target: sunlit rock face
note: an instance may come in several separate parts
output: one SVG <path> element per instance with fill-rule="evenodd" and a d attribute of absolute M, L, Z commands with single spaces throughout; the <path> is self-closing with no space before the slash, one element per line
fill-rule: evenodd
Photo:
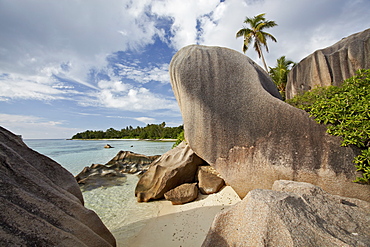
<path fill-rule="evenodd" d="M 315 51 L 314 53 L 308 56 L 301 61 L 290 71 L 286 88 L 286 98 L 290 99 L 301 92 L 308 91 L 316 87 L 327 86 L 333 85 L 338 86 L 346 79 L 353 76 L 357 70 L 370 68 L 370 28 L 362 32 L 354 34 L 343 39 L 329 47 Z"/>
<path fill-rule="evenodd" d="M 358 154 L 358 150 L 340 146 L 340 138 L 328 135 L 325 126 L 317 124 L 307 113 L 289 105 L 279 99 L 278 91 L 268 75 L 248 57 L 236 51 L 225 48 L 192 45 L 182 48 L 173 58 L 170 65 L 171 83 L 181 111 L 184 123 L 185 137 L 190 147 L 198 156 L 216 169 L 230 186 L 231 185 L 242 199 L 250 190 L 258 188 L 265 189 L 270 189 L 274 181 L 282 179 L 307 182 L 320 186 L 330 193 L 359 198 L 370 201 L 370 186 L 357 184 L 352 182 L 356 177 L 356 171 L 352 160 Z"/>
<path fill-rule="evenodd" d="M 253 190 L 239 203 L 219 213 L 214 220 L 202 247 L 235 246 L 281 246 L 292 247 L 321 246 L 370 246 L 370 203 L 356 199 L 334 196 L 311 184 L 284 180 L 274 182 L 273 190 Z"/>
<path fill-rule="evenodd" d="M 116 246 L 116 242 L 113 236 L 94 212 L 84 207 L 82 193 L 73 175 L 49 158 L 34 151 L 27 147 L 19 137 L 0 127 L 0 235 L 0 246 Z"/>

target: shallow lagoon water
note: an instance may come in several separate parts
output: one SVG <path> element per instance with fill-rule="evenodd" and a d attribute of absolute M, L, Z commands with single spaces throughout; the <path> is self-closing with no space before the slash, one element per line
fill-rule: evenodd
<path fill-rule="evenodd" d="M 127 140 L 65 140 L 61 139 L 53 140 L 45 140 L 27 139 L 23 141 L 32 149 L 51 158 L 60 164 L 74 175 L 77 175 L 84 167 L 93 164 L 104 164 L 111 160 L 120 150 L 129 151 L 141 154 L 150 155 L 161 155 L 171 149 L 174 142 Z M 83 192 L 86 207 L 95 211 L 110 230 L 115 230 L 127 225 L 147 219 L 156 214 L 159 210 L 159 204 L 154 202 L 150 203 L 137 203 L 134 192 L 138 177 L 134 175 L 127 175 L 127 181 L 123 185 L 106 188 L 99 188 L 89 191 Z M 106 144 L 110 144 L 114 148 L 108 149 L 103 148 Z"/>

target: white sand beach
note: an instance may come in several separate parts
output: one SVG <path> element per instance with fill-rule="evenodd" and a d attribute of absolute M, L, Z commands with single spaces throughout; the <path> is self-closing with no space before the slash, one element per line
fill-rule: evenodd
<path fill-rule="evenodd" d="M 240 201 L 240 198 L 230 186 L 226 186 L 218 193 L 206 196 L 201 194 L 196 201 L 182 205 L 172 205 L 171 202 L 165 200 L 154 202 L 148 202 L 159 210 L 152 212 L 158 212 L 151 218 L 137 221 L 111 231 L 116 239 L 119 247 L 127 246 L 134 247 L 172 247 L 177 246 L 188 247 L 200 246 L 205 238 L 216 214 L 221 211 Z"/>

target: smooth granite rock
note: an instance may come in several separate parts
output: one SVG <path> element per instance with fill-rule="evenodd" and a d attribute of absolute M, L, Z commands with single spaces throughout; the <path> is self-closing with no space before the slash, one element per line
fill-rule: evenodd
<path fill-rule="evenodd" d="M 194 201 L 198 196 L 199 191 L 197 185 L 197 183 L 185 183 L 169 191 L 164 194 L 165 199 L 170 201 L 174 205 L 179 205 Z"/>
<path fill-rule="evenodd" d="M 350 246 L 370 246 L 370 203 L 360 200 L 331 195 L 320 188 L 308 183 L 288 181 L 276 181 L 272 190 L 253 190 L 240 202 L 215 216 L 214 221 L 202 246 L 206 247 L 243 246 L 282 246 L 286 247 L 329 246 L 335 247 Z"/>
<path fill-rule="evenodd" d="M 116 242 L 113 236 L 94 212 L 84 207 L 82 194 L 74 177 L 57 163 L 49 158 L 38 153 L 27 147 L 19 137 L 0 127 L 0 246 L 116 246 Z"/>
<path fill-rule="evenodd" d="M 150 200 L 163 198 L 166 192 L 184 183 L 194 183 L 198 166 L 204 162 L 183 142 L 180 145 L 164 154 L 150 165 L 148 171 L 143 174 L 137 184 L 135 191 L 135 195 L 137 198 L 138 202 L 146 202 Z"/>
<path fill-rule="evenodd" d="M 302 60 L 295 66 L 292 69 L 288 75 L 288 79 L 286 89 L 286 98 L 290 99 L 301 92 L 308 91 L 316 87 L 335 85 L 334 86 L 340 85 L 346 79 L 355 75 L 355 72 L 359 69 L 366 69 L 370 68 L 370 28 L 359 33 L 354 34 L 343 39 L 329 47 L 322 49 L 316 51 Z"/>
<path fill-rule="evenodd" d="M 211 194 L 219 192 L 220 190 L 225 184 L 224 180 L 219 176 L 213 173 L 208 171 L 208 169 L 206 169 L 202 168 L 207 166 L 200 166 L 198 170 L 198 186 L 201 193 L 206 195 L 207 194 Z"/>
<path fill-rule="evenodd" d="M 317 185 L 331 193 L 370 201 L 370 186 L 351 182 L 356 178 L 356 169 L 351 161 L 360 151 L 353 147 L 340 147 L 341 138 L 326 134 L 326 126 L 317 124 L 307 113 L 291 106 L 273 96 L 276 89 L 267 91 L 262 85 L 273 86 L 271 80 L 264 70 L 251 61 L 248 57 L 236 51 L 225 48 L 193 45 L 183 48 L 175 54 L 170 65 L 171 83 L 181 111 L 184 124 L 185 137 L 190 147 L 198 156 L 216 169 L 224 179 L 238 194 L 242 198 L 251 190 L 258 188 L 263 189 L 271 189 L 274 181 L 282 179 L 307 182 Z"/>

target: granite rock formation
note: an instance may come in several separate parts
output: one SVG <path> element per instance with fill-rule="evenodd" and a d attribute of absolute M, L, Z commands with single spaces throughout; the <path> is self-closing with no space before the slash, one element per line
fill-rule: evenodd
<path fill-rule="evenodd" d="M 183 48 L 175 54 L 170 65 L 171 83 L 181 111 L 184 123 L 185 137 L 190 147 L 198 156 L 216 169 L 224 179 L 238 194 L 242 198 L 251 190 L 258 188 L 263 189 L 270 189 L 275 181 L 280 179 L 308 182 L 319 186 L 330 193 L 353 197 L 370 201 L 370 186 L 358 184 L 352 182 L 356 177 L 356 170 L 352 161 L 358 153 L 357 148 L 340 146 L 341 141 L 339 137 L 331 136 L 326 133 L 326 127 L 318 124 L 305 112 L 289 105 L 273 96 L 277 90 L 270 78 L 262 69 L 243 54 L 226 48 L 192 45 Z"/>
<path fill-rule="evenodd" d="M 196 173 L 198 166 L 204 162 L 183 142 L 175 148 L 170 150 L 152 163 L 149 168 L 148 171 L 143 174 L 137 184 L 135 191 L 135 195 L 137 198 L 138 202 L 146 202 L 153 199 L 159 199 L 163 198 L 166 192 L 184 183 L 193 183 L 195 180 Z"/>
<path fill-rule="evenodd" d="M 111 169 L 119 170 L 122 173 L 127 173 L 131 174 L 139 172 L 142 173 L 148 170 L 150 164 L 161 156 L 162 155 L 145 156 L 147 155 L 139 154 L 129 151 L 119 151 L 116 156 L 105 165 Z"/>
<path fill-rule="evenodd" d="M 335 85 L 334 86 L 340 85 L 344 80 L 355 75 L 355 72 L 359 69 L 366 69 L 370 68 L 370 28 L 362 32 L 354 34 L 345 38 L 331 46 L 317 51 L 302 60 L 290 71 L 286 88 L 286 98 L 290 99 L 301 92 L 308 91 L 316 87 Z"/>
<path fill-rule="evenodd" d="M 19 137 L 0 127 L 0 242 L 0 246 L 115 246 L 116 242 L 113 236 L 94 212 L 84 207 L 82 194 L 76 181 L 72 175 L 53 160 L 34 151 L 27 147 Z"/>
<path fill-rule="evenodd" d="M 89 167 L 85 167 L 79 174 L 75 176 L 77 183 L 79 184 L 82 191 L 88 191 L 96 188 L 103 187 L 109 187 L 114 186 L 121 185 L 126 182 L 127 178 L 125 174 L 122 173 L 118 170 L 112 169 L 104 165 L 100 164 L 94 164 Z"/>
<path fill-rule="evenodd" d="M 280 180 L 275 182 L 272 190 L 253 190 L 240 202 L 216 216 L 202 247 L 241 246 L 284 246 L 288 247 L 325 246 L 370 246 L 370 203 L 360 200 L 331 195 L 320 188 L 311 184 L 306 183 Z"/>
<path fill-rule="evenodd" d="M 197 186 L 197 183 L 185 183 L 181 185 L 180 185 L 164 194 L 165 199 L 170 201 L 174 205 L 179 205 L 194 201 L 198 196 L 199 190 Z"/>
<path fill-rule="evenodd" d="M 94 189 L 100 187 L 107 187 L 121 185 L 126 182 L 126 174 L 141 174 L 148 170 L 150 164 L 155 160 L 160 157 L 160 155 L 148 156 L 141 154 L 134 153 L 130 151 L 119 151 L 117 155 L 106 164 L 105 165 L 99 164 L 93 164 L 89 167 L 86 167 L 77 175 L 75 177 L 82 191 L 86 191 Z"/>
<path fill-rule="evenodd" d="M 206 195 L 207 194 L 211 194 L 219 192 L 220 190 L 225 184 L 224 180 L 219 176 L 209 171 L 209 169 L 204 169 L 208 166 L 200 166 L 198 170 L 198 186 L 201 193 Z"/>

